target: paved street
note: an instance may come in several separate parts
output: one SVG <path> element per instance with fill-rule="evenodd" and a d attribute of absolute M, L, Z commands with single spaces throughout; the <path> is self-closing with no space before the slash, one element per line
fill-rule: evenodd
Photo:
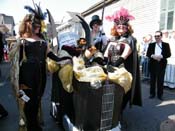
<path fill-rule="evenodd" d="M 18 131 L 18 111 L 16 103 L 15 98 L 13 95 L 13 91 L 10 83 L 9 78 L 10 65 L 6 63 L 2 63 L 4 64 L 0 65 L 1 71 L 2 72 L 1 75 L 2 76 L 0 80 L 0 103 L 5 107 L 9 114 L 8 117 L 4 118 L 5 119 L 0 120 L 0 131 Z M 43 98 L 42 103 L 43 110 L 44 114 L 44 127 L 43 125 L 44 131 L 64 131 L 59 127 L 57 125 L 52 118 L 49 113 L 50 113 L 50 106 L 51 84 L 50 75 L 48 75 L 48 79 L 46 91 Z"/>
<path fill-rule="evenodd" d="M 153 99 L 149 99 L 149 91 L 148 82 L 142 82 L 142 89 L 143 107 L 138 107 L 134 106 L 130 109 L 129 107 L 125 110 L 124 115 L 124 119 L 127 123 L 127 129 L 123 130 L 125 131 L 159 131 L 160 129 L 160 124 L 164 121 L 168 119 L 174 119 L 175 121 L 175 91 L 173 90 L 165 89 L 164 92 L 164 96 L 165 100 L 163 102 L 157 99 L 157 98 Z M 10 83 L 9 78 L 10 65 L 7 63 L 2 63 L 4 64 L 0 65 L 1 70 L 0 87 L 0 102 L 7 110 L 9 114 L 8 117 L 4 118 L 5 119 L 0 120 L 0 131 L 17 131 L 18 127 L 18 113 L 17 106 L 15 101 L 15 97 L 13 95 L 13 91 Z M 44 131 L 63 131 L 53 120 L 50 116 L 49 114 L 50 106 L 51 82 L 51 78 L 49 74 L 48 78 L 46 91 L 42 101 L 43 110 L 44 114 Z"/>
<path fill-rule="evenodd" d="M 128 127 L 125 131 L 160 131 L 160 124 L 166 120 L 171 119 L 173 119 L 175 122 L 175 91 L 166 89 L 165 91 L 164 89 L 164 101 L 160 101 L 160 100 L 156 98 L 154 99 L 149 99 L 149 90 L 148 83 L 145 82 L 144 84 L 142 81 L 142 91 L 143 107 L 137 107 L 135 106 L 131 109 L 128 108 L 124 114 L 124 119 L 127 121 Z"/>

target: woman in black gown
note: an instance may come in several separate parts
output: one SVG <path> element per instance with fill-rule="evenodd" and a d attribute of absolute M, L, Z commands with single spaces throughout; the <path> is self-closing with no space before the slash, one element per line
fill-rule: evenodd
<path fill-rule="evenodd" d="M 25 101 L 24 108 L 24 113 L 26 118 L 27 130 L 30 131 L 42 131 L 42 129 L 38 121 L 38 113 L 39 105 L 41 101 L 41 98 L 43 95 L 46 83 L 46 58 L 48 57 L 52 59 L 53 60 L 58 61 L 67 59 L 71 59 L 68 57 L 59 58 L 52 53 L 47 43 L 44 39 L 42 34 L 42 30 L 43 22 L 45 18 L 45 14 L 41 12 L 40 6 L 36 6 L 36 10 L 35 10 L 28 6 L 24 7 L 30 10 L 30 13 L 32 10 L 32 13 L 26 15 L 23 20 L 21 24 L 19 29 L 20 41 L 20 56 L 19 61 L 20 65 L 19 72 L 19 88 L 21 92 L 21 98 Z"/>

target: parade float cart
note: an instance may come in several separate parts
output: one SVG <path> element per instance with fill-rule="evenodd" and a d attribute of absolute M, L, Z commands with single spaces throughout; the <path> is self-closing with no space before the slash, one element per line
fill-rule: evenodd
<path fill-rule="evenodd" d="M 93 86 L 91 82 L 83 82 L 76 79 L 75 75 L 73 75 L 73 80 L 71 80 L 71 82 L 73 86 L 73 91 L 70 95 L 73 95 L 73 109 L 68 106 L 72 104 L 72 99 L 66 100 L 65 99 L 67 98 L 65 94 L 70 94 L 69 92 L 63 91 L 66 93 L 60 93 L 59 96 L 60 110 L 61 108 L 62 112 L 59 116 L 63 117 L 63 126 L 66 131 L 74 131 L 75 128 L 79 130 L 80 131 L 104 131 L 109 130 L 117 126 L 118 125 L 121 109 L 122 102 L 125 91 L 122 86 L 121 86 L 110 81 L 110 82 L 104 80 L 101 84 L 100 86 L 94 88 L 94 84 Z M 78 15 L 71 13 L 73 20 L 69 21 L 68 23 L 64 24 L 58 28 L 57 29 L 58 33 L 59 31 L 58 37 L 60 50 L 64 45 L 68 45 L 70 46 L 75 45 L 76 48 L 76 44 L 71 44 L 73 43 L 80 38 L 85 38 L 87 42 L 87 47 L 89 46 L 90 42 L 90 30 L 87 23 L 83 20 L 83 18 Z M 69 32 L 73 32 L 77 29 L 78 31 L 79 36 L 77 39 L 77 35 L 75 35 Z M 73 118 L 69 113 L 74 113 Z M 74 65 L 73 63 L 73 69 L 76 64 Z M 75 74 L 75 70 L 73 70 L 74 74 Z M 79 22 L 77 22 L 77 17 L 78 19 Z M 68 51 L 68 53 L 72 53 L 70 52 Z M 62 87 L 61 89 L 64 90 Z M 68 109 L 69 111 L 66 110 Z"/>
<path fill-rule="evenodd" d="M 72 47 L 76 47 L 77 45 L 77 40 L 79 40 L 79 38 L 86 38 L 88 43 L 90 43 L 90 30 L 88 25 L 84 19 L 80 16 L 80 14 L 72 12 L 67 12 L 67 15 L 66 15 L 64 21 L 58 27 L 54 27 L 56 26 L 53 19 L 50 19 L 50 25 L 51 25 L 49 29 L 50 33 L 48 33 L 52 41 L 51 40 L 51 44 L 53 48 L 53 52 L 57 55 L 64 45 Z M 69 114 L 74 114 L 74 112 L 72 108 L 70 108 L 70 105 L 72 105 L 72 93 L 69 93 L 64 90 L 60 81 L 58 74 L 59 71 L 53 66 L 55 64 L 48 64 L 55 68 L 54 71 L 51 68 L 51 72 L 53 73 L 52 79 L 52 83 L 51 106 L 51 111 L 50 113 L 53 118 L 61 122 L 62 124 L 62 118 L 65 114 L 68 115 L 69 118 L 71 118 Z M 69 52 L 67 53 L 71 54 L 71 52 Z M 59 106 L 54 106 L 57 104 Z M 48 18 L 53 18 L 51 17 L 50 17 Z M 48 68 L 49 70 L 49 65 Z M 55 69 L 57 70 L 56 72 Z M 55 37 L 56 35 L 56 39 Z"/>
<path fill-rule="evenodd" d="M 75 119 L 75 126 L 81 131 L 104 131 L 109 130 L 117 126 L 119 121 L 121 110 L 122 101 L 124 93 L 124 89 L 119 85 L 108 81 L 107 80 L 102 83 L 100 87 L 96 88 L 92 87 L 90 82 L 80 82 L 75 78 L 73 79 L 74 95 L 74 99 Z"/>

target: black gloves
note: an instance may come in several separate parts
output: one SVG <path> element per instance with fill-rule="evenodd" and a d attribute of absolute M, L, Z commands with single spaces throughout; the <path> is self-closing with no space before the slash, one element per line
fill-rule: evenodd
<path fill-rule="evenodd" d="M 112 62 L 107 57 L 104 57 L 104 60 L 103 60 L 103 65 L 107 65 L 106 69 L 105 68 L 103 69 L 105 73 L 111 72 L 111 73 L 115 71 L 114 67 L 117 67 L 120 66 L 124 62 L 124 58 L 121 57 L 119 57 L 119 59 L 116 61 L 115 62 Z M 114 67 L 113 67 L 114 66 Z"/>
<path fill-rule="evenodd" d="M 47 57 L 48 57 L 53 60 L 57 62 L 68 59 L 71 59 L 71 57 L 66 56 L 61 58 L 57 57 L 54 53 L 50 51 L 47 55 Z"/>
<path fill-rule="evenodd" d="M 113 62 L 113 66 L 119 67 L 124 61 L 124 58 L 120 57 L 119 58 L 117 61 L 116 60 L 114 64 Z"/>
<path fill-rule="evenodd" d="M 99 63 L 97 64 L 103 65 L 103 59 L 99 57 L 95 58 L 94 57 L 93 62 Z"/>
<path fill-rule="evenodd" d="M 112 72 L 116 71 L 115 70 L 112 65 L 107 65 L 107 71 L 112 73 Z"/>
<path fill-rule="evenodd" d="M 121 65 L 124 61 L 124 58 L 120 57 L 119 58 L 117 61 L 113 62 L 112 62 L 107 58 L 109 57 L 104 57 L 103 64 L 104 65 L 111 65 L 117 67 Z"/>

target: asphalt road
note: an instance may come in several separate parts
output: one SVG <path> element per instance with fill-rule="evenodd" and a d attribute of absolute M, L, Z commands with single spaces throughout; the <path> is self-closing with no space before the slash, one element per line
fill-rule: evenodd
<path fill-rule="evenodd" d="M 125 111 L 123 116 L 125 123 L 126 121 L 127 128 L 122 130 L 123 131 L 160 131 L 160 124 L 166 120 L 171 119 L 175 121 L 175 92 L 174 90 L 164 89 L 164 101 L 160 101 L 160 100 L 156 98 L 154 99 L 149 99 L 149 82 L 142 82 L 142 90 L 143 106 L 141 107 L 134 106 L 131 108 L 127 107 Z M 0 120 L 0 131 L 18 131 L 18 111 L 14 95 L 13 96 L 13 91 L 10 83 L 9 76 L 10 67 L 9 63 L 4 63 L 0 65 L 1 72 L 0 83 L 0 103 L 5 107 L 9 114 L 7 117 Z M 51 75 L 48 74 L 47 85 L 45 93 L 42 102 L 43 111 L 44 125 L 43 127 L 44 131 L 63 131 L 55 122 L 51 117 L 49 114 L 50 110 L 50 106 L 51 84 Z"/>
<path fill-rule="evenodd" d="M 18 115 L 19 115 L 17 106 L 14 95 L 13 94 L 13 90 L 11 85 L 9 76 L 10 70 L 10 64 L 8 63 L 4 63 L 0 65 L 1 72 L 0 83 L 0 103 L 5 107 L 9 114 L 7 117 L 0 120 L 0 131 L 18 131 Z M 46 90 L 42 100 L 43 113 L 44 125 L 43 127 L 44 131 L 63 131 L 55 122 L 50 115 L 50 108 L 51 84 L 51 75 L 48 74 L 48 78 L 47 83 Z"/>

